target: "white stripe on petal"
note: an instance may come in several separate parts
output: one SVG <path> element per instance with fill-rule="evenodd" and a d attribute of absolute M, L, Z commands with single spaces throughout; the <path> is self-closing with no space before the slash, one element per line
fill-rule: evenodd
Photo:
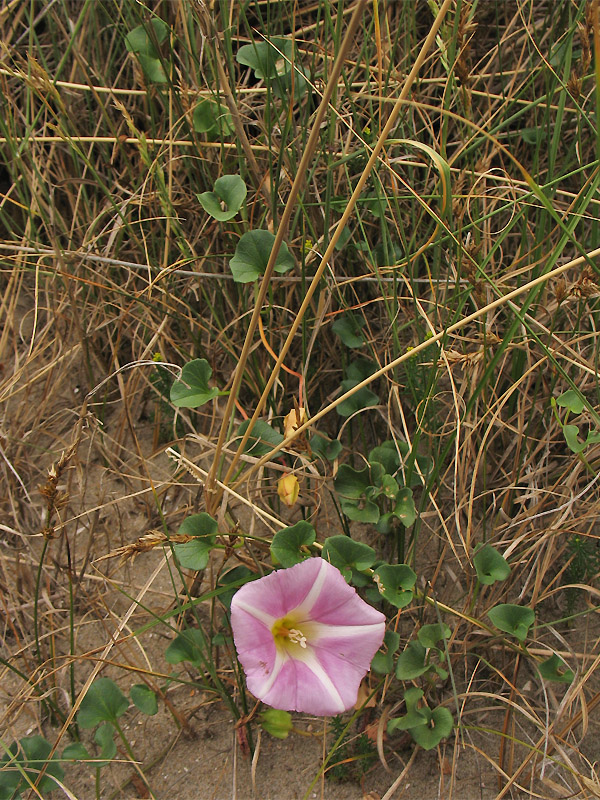
<path fill-rule="evenodd" d="M 327 577 L 327 572 L 330 565 L 325 560 L 321 559 L 318 572 L 312 587 L 307 595 L 300 605 L 293 610 L 295 617 L 299 620 L 310 617 L 310 613 L 318 599 Z"/>
<path fill-rule="evenodd" d="M 245 603 L 243 600 L 237 599 L 238 595 L 234 596 L 235 606 L 245 611 L 259 621 L 264 623 L 267 627 L 272 628 L 277 618 L 275 616 L 253 606 Z"/>
<path fill-rule="evenodd" d="M 252 691 L 259 699 L 263 699 L 268 694 L 284 665 L 288 660 L 288 655 L 283 648 L 277 647 L 276 650 L 276 657 L 272 672 L 265 680 L 263 684 L 257 687 L 253 687 Z"/>
<path fill-rule="evenodd" d="M 307 666 L 319 681 L 328 694 L 340 713 L 345 711 L 345 705 L 337 689 L 329 676 L 319 661 L 314 651 L 310 648 L 295 659 L 301 661 Z"/>
<path fill-rule="evenodd" d="M 360 638 L 369 633 L 373 633 L 384 629 L 384 623 L 380 622 L 376 623 L 361 625 L 330 625 L 313 621 L 311 623 L 310 635 L 311 643 L 318 643 L 329 638 Z"/>

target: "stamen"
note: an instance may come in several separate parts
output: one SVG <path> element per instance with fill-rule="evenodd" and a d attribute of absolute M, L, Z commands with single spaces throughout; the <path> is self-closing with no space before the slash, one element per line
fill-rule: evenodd
<path fill-rule="evenodd" d="M 298 644 L 303 648 L 307 648 L 306 637 L 302 633 L 302 632 L 296 629 L 290 629 L 289 634 L 289 638 L 291 642 Z"/>

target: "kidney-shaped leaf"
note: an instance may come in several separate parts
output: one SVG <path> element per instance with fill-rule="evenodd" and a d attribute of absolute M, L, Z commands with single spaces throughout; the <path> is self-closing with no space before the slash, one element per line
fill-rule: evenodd
<path fill-rule="evenodd" d="M 416 574 L 408 565 L 402 564 L 395 564 L 393 565 L 385 564 L 377 568 L 374 574 L 380 589 L 380 592 L 386 600 L 398 608 L 402 608 L 409 604 L 412 600 L 413 596 L 412 590 L 416 582 Z"/>
<path fill-rule="evenodd" d="M 156 695 L 149 687 L 144 684 L 136 684 L 130 688 L 130 697 L 135 706 L 146 715 L 151 716 L 155 715 L 158 711 L 158 705 Z"/>
<path fill-rule="evenodd" d="M 178 561 L 182 567 L 198 571 L 206 568 L 209 558 L 209 553 L 215 543 L 218 530 L 218 524 L 211 516 L 203 512 L 199 514 L 192 515 L 185 519 L 178 529 L 177 534 L 195 537 L 188 542 L 175 544 L 173 548 Z"/>
<path fill-rule="evenodd" d="M 365 344 L 365 339 L 361 329 L 363 328 L 366 323 L 363 317 L 352 314 L 347 314 L 338 318 L 332 325 L 332 330 L 348 348 L 358 348 Z"/>
<path fill-rule="evenodd" d="M 490 585 L 497 581 L 504 581 L 510 574 L 510 566 L 506 560 L 495 548 L 488 544 L 485 544 L 477 550 L 473 558 L 473 562 L 476 570 L 479 581 L 483 584 Z"/>
<path fill-rule="evenodd" d="M 442 739 L 446 738 L 451 734 L 453 727 L 453 718 L 451 712 L 447 709 L 443 707 L 438 707 L 432 711 L 429 709 L 420 709 L 428 719 L 425 724 L 415 726 L 410 729 L 411 734 L 416 743 L 426 750 L 430 750 L 437 746 Z"/>
<path fill-rule="evenodd" d="M 218 134 L 221 132 L 226 135 L 232 134 L 234 128 L 230 113 L 225 108 L 214 101 L 209 99 L 204 99 L 194 109 L 192 113 L 192 126 L 196 132 L 210 134 L 214 133 Z"/>
<path fill-rule="evenodd" d="M 270 257 L 275 237 L 271 232 L 259 229 L 244 233 L 238 242 L 234 256 L 230 260 L 229 265 L 236 282 L 245 283 L 251 282 L 257 279 L 264 273 Z M 285 273 L 294 267 L 294 260 L 284 241 L 277 256 L 274 271 L 280 273 Z"/>
<path fill-rule="evenodd" d="M 226 221 L 232 219 L 239 211 L 243 204 L 247 194 L 247 188 L 245 183 L 239 175 L 225 175 L 215 181 L 213 191 L 201 193 L 196 196 L 206 212 L 219 221 Z"/>
<path fill-rule="evenodd" d="M 402 523 L 406 527 L 410 527 L 415 522 L 417 514 L 416 508 L 414 502 L 412 490 L 408 487 L 404 487 L 398 491 L 395 505 L 393 513 Z"/>
<path fill-rule="evenodd" d="M 396 446 L 393 441 L 386 441 L 371 450 L 369 454 L 368 460 L 370 464 L 379 463 L 383 465 L 385 473 L 393 476 L 400 466 L 400 460 Z"/>
<path fill-rule="evenodd" d="M 559 396 L 556 400 L 558 406 L 569 409 L 573 414 L 580 414 L 583 410 L 585 406 L 584 400 L 580 394 L 574 390 L 570 389 Z"/>
<path fill-rule="evenodd" d="M 425 663 L 426 655 L 426 650 L 420 642 L 416 641 L 411 641 L 399 656 L 396 668 L 396 675 L 399 680 L 412 680 L 422 675 L 429 670 L 429 665 Z"/>
<path fill-rule="evenodd" d="M 549 681 L 564 683 L 571 683 L 574 678 L 574 673 L 555 652 L 551 657 L 538 665 L 538 670 L 542 678 Z"/>
<path fill-rule="evenodd" d="M 425 724 L 428 719 L 424 709 L 417 708 L 417 704 L 424 694 L 422 690 L 415 687 L 410 687 L 405 693 L 404 698 L 407 710 L 407 714 L 401 717 L 391 719 L 388 723 L 388 733 L 391 734 L 396 730 L 409 730 L 416 726 Z"/>
<path fill-rule="evenodd" d="M 236 59 L 240 64 L 251 67 L 256 77 L 270 79 L 290 71 L 293 48 L 292 40 L 279 37 L 274 37 L 270 42 L 264 40 L 241 46 L 236 55 Z"/>
<path fill-rule="evenodd" d="M 588 447 L 589 445 L 597 443 L 600 441 L 600 431 L 589 431 L 585 442 L 581 442 L 578 437 L 579 433 L 578 425 L 563 425 L 563 433 L 568 446 L 574 453 L 578 454 Z"/>
<path fill-rule="evenodd" d="M 151 36 L 144 25 L 140 25 L 133 29 L 126 35 L 125 40 L 126 47 L 129 52 L 140 54 L 156 58 L 157 52 Z M 155 17 L 150 20 L 156 40 L 159 45 L 165 41 L 169 32 L 169 27 L 161 18 Z"/>
<path fill-rule="evenodd" d="M 274 429 L 265 420 L 257 420 L 253 426 L 249 437 L 245 446 L 244 451 L 256 457 L 261 457 L 267 454 L 272 450 L 273 446 L 281 443 L 284 439 L 282 434 Z M 242 438 L 249 426 L 249 420 L 246 420 L 238 427 L 238 436 Z"/>
<path fill-rule="evenodd" d="M 304 520 L 301 520 L 294 525 L 283 529 L 276 533 L 271 544 L 270 548 L 273 559 L 284 567 L 291 567 L 305 559 L 309 554 L 301 549 L 314 543 L 316 536 L 314 527 L 309 523 Z"/>
<path fill-rule="evenodd" d="M 422 626 L 417 635 L 420 643 L 427 648 L 433 648 L 437 647 L 438 642 L 442 640 L 446 640 L 450 637 L 451 633 L 449 626 L 444 623 L 435 623 Z"/>
<path fill-rule="evenodd" d="M 362 470 L 357 470 L 345 464 L 340 467 L 334 480 L 334 486 L 335 490 L 340 496 L 352 499 L 357 499 L 362 497 L 370 483 L 370 473 L 369 468 L 365 466 Z"/>
<path fill-rule="evenodd" d="M 189 628 L 180 632 L 167 648 L 165 652 L 165 660 L 170 664 L 177 664 L 184 661 L 188 661 L 196 666 L 201 667 L 205 660 L 204 655 L 204 648 L 205 642 L 203 634 L 199 629 L 193 628 Z"/>
<path fill-rule="evenodd" d="M 151 36 L 144 25 L 135 28 L 125 36 L 126 49 L 136 55 L 148 80 L 155 83 L 166 83 L 168 79 Z M 150 22 L 156 41 L 159 45 L 168 37 L 169 27 L 161 18 L 154 17 Z"/>
<path fill-rule="evenodd" d="M 380 511 L 378 506 L 370 500 L 362 501 L 341 498 L 340 505 L 343 513 L 351 520 L 369 524 L 376 524 L 380 516 Z"/>
<path fill-rule="evenodd" d="M 214 387 L 209 387 L 208 382 L 213 372 L 206 359 L 196 359 L 184 364 L 181 379 L 174 382 L 171 388 L 170 395 L 171 402 L 177 407 L 196 408 L 204 404 L 215 397 L 225 394 Z"/>
<path fill-rule="evenodd" d="M 85 729 L 92 728 L 102 722 L 116 723 L 119 717 L 127 711 L 129 704 L 128 700 L 114 681 L 108 678 L 99 678 L 92 683 L 82 701 L 77 716 L 78 724 Z"/>
<path fill-rule="evenodd" d="M 322 556 L 340 570 L 348 582 L 351 577 L 353 568 L 359 571 L 369 568 L 375 560 L 376 555 L 374 549 L 363 543 L 354 541 L 350 537 L 343 535 L 337 535 L 326 539 L 323 547 Z"/>
<path fill-rule="evenodd" d="M 379 674 L 390 674 L 393 669 L 393 657 L 399 646 L 400 640 L 400 635 L 395 631 L 386 631 L 383 644 L 385 650 L 379 650 L 372 659 L 371 669 Z"/>
<path fill-rule="evenodd" d="M 112 723 L 106 722 L 99 726 L 94 735 L 94 740 L 100 748 L 99 757 L 101 761 L 94 760 L 94 766 L 97 768 L 105 766 L 116 756 L 117 751 L 117 747 L 114 739 L 116 730 Z"/>
<path fill-rule="evenodd" d="M 535 620 L 535 614 L 532 609 L 512 604 L 501 604 L 490 609 L 488 615 L 493 624 L 502 631 L 515 636 L 520 642 L 526 639 L 529 629 Z"/>
<path fill-rule="evenodd" d="M 22 738 L 18 744 L 14 742 L 9 749 L 11 755 L 5 754 L 0 761 L 0 798 L 10 800 L 15 797 L 21 798 L 21 794 L 15 794 L 20 790 L 24 792 L 39 779 L 39 773 L 43 767 L 45 774 L 38 784 L 39 792 L 38 796 L 55 790 L 59 788 L 53 778 L 57 778 L 61 783 L 64 778 L 64 771 L 59 763 L 55 761 L 56 755 L 49 759 L 52 748 L 49 742 L 43 736 L 37 735 Z M 26 781 L 25 774 L 29 779 L 30 783 Z"/>

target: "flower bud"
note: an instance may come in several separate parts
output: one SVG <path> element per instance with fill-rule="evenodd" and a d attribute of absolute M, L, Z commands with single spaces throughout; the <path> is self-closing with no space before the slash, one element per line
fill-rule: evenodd
<path fill-rule="evenodd" d="M 296 503 L 299 493 L 299 482 L 295 475 L 286 472 L 279 480 L 277 484 L 277 491 L 280 498 L 288 507 L 292 507 Z"/>

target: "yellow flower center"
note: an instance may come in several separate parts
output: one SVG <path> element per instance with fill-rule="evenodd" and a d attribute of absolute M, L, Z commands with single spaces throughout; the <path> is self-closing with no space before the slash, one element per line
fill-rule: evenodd
<path fill-rule="evenodd" d="M 278 620 L 274 623 L 272 631 L 276 644 L 285 646 L 298 645 L 303 649 L 307 649 L 307 641 L 306 637 L 302 631 L 294 626 L 295 622 L 288 617 Z"/>

